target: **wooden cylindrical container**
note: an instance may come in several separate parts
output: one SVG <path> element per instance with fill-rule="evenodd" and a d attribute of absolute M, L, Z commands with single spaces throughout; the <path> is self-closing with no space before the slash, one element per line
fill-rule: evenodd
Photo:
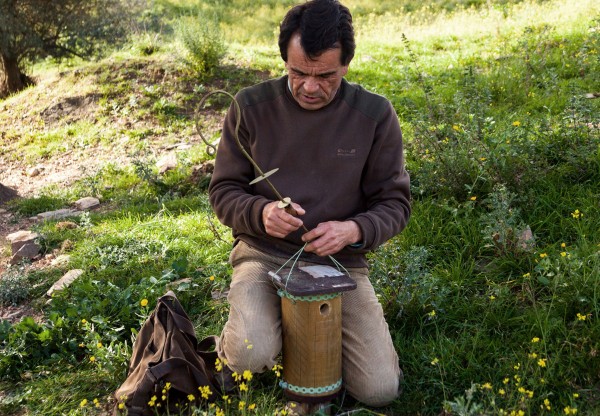
<path fill-rule="evenodd" d="M 340 391 L 342 383 L 342 292 L 353 289 L 357 286 L 350 277 L 329 266 L 309 266 L 296 269 L 271 273 L 277 286 L 282 300 L 283 366 L 283 380 L 281 384 L 287 397 L 302 402 L 323 402 L 335 397 Z"/>

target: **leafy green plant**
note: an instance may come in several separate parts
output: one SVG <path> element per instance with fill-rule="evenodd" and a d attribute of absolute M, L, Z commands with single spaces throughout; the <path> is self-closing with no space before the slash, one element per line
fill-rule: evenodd
<path fill-rule="evenodd" d="M 199 13 L 197 16 L 190 16 L 182 17 L 177 27 L 177 31 L 178 37 L 184 49 L 184 61 L 196 74 L 202 78 L 210 77 L 218 66 L 226 51 L 225 43 L 217 21 L 216 19 Z"/>
<path fill-rule="evenodd" d="M 524 224 L 520 216 L 520 211 L 514 204 L 516 195 L 507 190 L 504 185 L 497 185 L 494 190 L 482 203 L 487 205 L 489 210 L 480 220 L 482 227 L 482 231 L 484 238 L 488 243 L 500 255 L 504 255 L 508 254 L 517 255 L 529 252 L 534 248 L 534 237 L 529 226 Z"/>
<path fill-rule="evenodd" d="M 29 294 L 29 289 L 26 276 L 16 269 L 11 269 L 0 277 L 0 306 L 5 306 L 9 305 L 16 306 L 27 298 Z"/>

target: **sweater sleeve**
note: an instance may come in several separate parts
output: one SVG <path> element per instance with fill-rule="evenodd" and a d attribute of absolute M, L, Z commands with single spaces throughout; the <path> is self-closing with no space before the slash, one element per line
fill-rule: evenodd
<path fill-rule="evenodd" d="M 214 172 L 209 187 L 209 200 L 219 220 L 225 225 L 240 233 L 256 236 L 262 236 L 266 234 L 262 220 L 262 212 L 264 208 L 270 201 L 261 195 L 255 195 L 252 191 L 252 187 L 249 183 L 256 177 L 252 164 L 242 153 L 235 139 L 236 111 L 232 104 L 225 118 L 222 134 L 217 153 Z M 248 133 L 242 120 L 239 131 L 239 140 L 248 152 Z"/>
<path fill-rule="evenodd" d="M 364 252 L 374 250 L 386 241 L 401 232 L 407 224 L 411 212 L 410 199 L 410 179 L 405 167 L 403 152 L 402 136 L 397 116 L 389 100 L 386 109 L 377 125 L 373 144 L 364 170 L 361 188 L 366 200 L 366 211 L 348 219 L 355 221 L 360 227 L 362 234 L 362 243 L 360 247 L 348 247 L 353 251 Z"/>

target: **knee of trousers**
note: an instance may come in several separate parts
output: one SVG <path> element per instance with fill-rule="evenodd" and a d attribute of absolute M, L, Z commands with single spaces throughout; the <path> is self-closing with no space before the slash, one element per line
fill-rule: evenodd
<path fill-rule="evenodd" d="M 383 371 L 384 374 L 377 374 L 372 377 L 363 378 L 352 382 L 346 381 L 346 389 L 350 395 L 363 404 L 374 407 L 382 407 L 390 404 L 400 396 L 400 377 L 396 374 L 387 374 L 387 371 Z"/>

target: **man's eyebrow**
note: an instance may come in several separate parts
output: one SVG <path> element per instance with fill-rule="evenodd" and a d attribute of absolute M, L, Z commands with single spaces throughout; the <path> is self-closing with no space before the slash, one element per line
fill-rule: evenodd
<path fill-rule="evenodd" d="M 332 71 L 328 71 L 321 73 L 317 73 L 316 76 L 326 76 L 333 75 L 338 71 L 334 70 L 330 70 Z M 297 74 L 300 75 L 309 75 L 297 68 L 292 67 L 291 70 Z"/>

